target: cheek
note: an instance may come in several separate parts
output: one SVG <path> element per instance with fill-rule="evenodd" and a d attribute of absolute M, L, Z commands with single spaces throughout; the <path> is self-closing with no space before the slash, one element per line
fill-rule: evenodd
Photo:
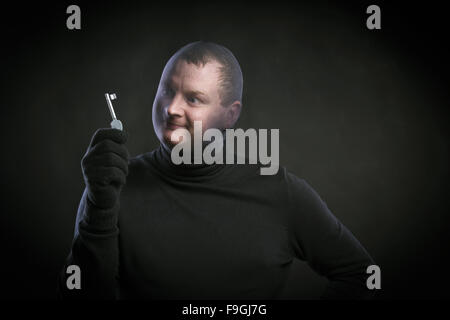
<path fill-rule="evenodd" d="M 161 104 L 159 101 L 155 101 L 152 108 L 152 120 L 154 129 L 158 135 L 160 130 L 162 129 L 163 121 L 163 116 Z"/>
<path fill-rule="evenodd" d="M 163 105 L 161 100 L 156 100 L 153 105 L 153 118 L 159 121 L 160 122 L 163 117 Z"/>
<path fill-rule="evenodd" d="M 194 125 L 194 121 L 202 121 L 202 125 L 203 131 L 204 131 L 210 128 L 217 128 L 222 126 L 223 115 L 222 115 L 220 111 L 206 108 L 202 109 L 192 110 L 189 115 L 189 120 L 191 124 L 192 128 Z"/>

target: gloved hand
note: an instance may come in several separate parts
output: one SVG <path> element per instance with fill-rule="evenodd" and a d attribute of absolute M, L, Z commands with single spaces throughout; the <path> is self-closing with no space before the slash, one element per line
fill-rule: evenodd
<path fill-rule="evenodd" d="M 121 190 L 126 181 L 126 177 L 128 174 L 129 154 L 125 144 L 127 137 L 127 133 L 117 129 L 103 128 L 97 130 L 94 134 L 86 153 L 81 161 L 82 171 L 87 189 L 87 196 L 89 201 L 95 206 L 102 209 L 108 209 L 114 207 L 118 202 Z"/>

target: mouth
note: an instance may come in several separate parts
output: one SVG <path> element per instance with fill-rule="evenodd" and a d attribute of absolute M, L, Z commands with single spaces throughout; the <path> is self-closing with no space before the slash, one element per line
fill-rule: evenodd
<path fill-rule="evenodd" d="M 173 130 L 181 128 L 185 128 L 185 126 L 180 124 L 174 123 L 176 122 L 166 121 L 166 127 L 170 129 L 174 129 Z"/>

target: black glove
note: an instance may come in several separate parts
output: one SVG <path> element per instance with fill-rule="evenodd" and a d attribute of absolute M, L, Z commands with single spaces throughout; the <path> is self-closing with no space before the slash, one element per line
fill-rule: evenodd
<path fill-rule="evenodd" d="M 129 154 L 127 149 L 124 144 L 127 139 L 127 133 L 117 129 L 102 128 L 97 130 L 93 136 L 90 144 L 81 162 L 82 171 L 87 190 L 87 196 L 89 201 L 96 207 L 102 209 L 108 209 L 114 207 L 118 202 L 121 190 L 126 181 L 126 177 L 128 174 Z"/>

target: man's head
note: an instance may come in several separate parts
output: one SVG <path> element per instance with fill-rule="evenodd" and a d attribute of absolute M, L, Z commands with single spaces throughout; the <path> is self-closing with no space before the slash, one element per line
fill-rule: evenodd
<path fill-rule="evenodd" d="M 193 138 L 194 128 L 194 121 L 202 121 L 203 132 L 210 128 L 217 128 L 223 130 L 233 127 L 239 117 L 242 105 L 242 92 L 243 82 L 242 73 L 238 62 L 231 52 L 224 47 L 214 43 L 200 41 L 188 44 L 176 52 L 168 61 L 163 71 L 154 102 L 152 115 L 154 128 L 159 140 L 167 147 L 172 148 L 175 143 L 170 140 L 172 132 L 179 128 L 186 128 Z"/>

